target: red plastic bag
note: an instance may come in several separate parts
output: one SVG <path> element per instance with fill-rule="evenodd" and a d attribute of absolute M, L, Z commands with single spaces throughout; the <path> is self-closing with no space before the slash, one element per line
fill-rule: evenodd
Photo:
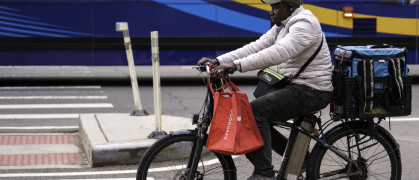
<path fill-rule="evenodd" d="M 263 141 L 254 118 L 246 93 L 239 92 L 239 90 L 228 78 L 225 89 L 229 86 L 230 92 L 214 91 L 211 85 L 211 89 L 214 96 L 214 111 L 208 138 L 206 148 L 222 154 L 231 155 L 239 155 L 248 153 L 258 149 L 264 145 Z"/>

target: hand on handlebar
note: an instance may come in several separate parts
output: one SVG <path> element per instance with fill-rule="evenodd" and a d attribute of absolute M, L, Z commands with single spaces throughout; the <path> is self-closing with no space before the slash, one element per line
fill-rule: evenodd
<path fill-rule="evenodd" d="M 216 77 L 217 78 L 221 78 L 227 75 L 227 73 L 232 74 L 237 70 L 237 68 L 235 64 L 233 63 L 224 63 L 226 64 L 221 64 L 214 68 L 212 72 L 212 76 Z"/>
<path fill-rule="evenodd" d="M 206 62 L 210 62 L 210 64 L 219 65 L 219 63 L 217 59 L 212 59 L 204 57 L 202 58 L 198 61 L 197 65 L 200 66 L 204 65 Z"/>

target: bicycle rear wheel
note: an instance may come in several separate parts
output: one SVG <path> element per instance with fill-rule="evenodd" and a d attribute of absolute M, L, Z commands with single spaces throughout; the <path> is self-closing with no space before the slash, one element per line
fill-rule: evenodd
<path fill-rule="evenodd" d="M 185 134 L 179 135 L 169 135 L 161 139 L 152 145 L 142 156 L 137 172 L 137 180 L 146 180 L 177 179 L 187 179 L 189 170 L 187 168 L 188 162 L 191 155 L 192 147 L 195 140 L 195 135 Z M 196 179 L 224 179 L 229 180 L 236 179 L 236 172 L 233 160 L 232 160 L 231 156 L 222 155 L 211 151 L 203 147 L 203 149 L 195 178 Z"/>
<path fill-rule="evenodd" d="M 331 133 L 325 134 L 326 142 L 352 159 L 357 161 L 358 168 L 357 168 L 338 156 L 330 150 L 322 146 L 318 145 L 315 146 L 310 156 L 310 168 L 307 174 L 308 179 L 349 179 L 353 180 L 364 179 L 386 179 L 397 180 L 401 179 L 401 167 L 400 152 L 397 144 L 388 132 L 380 126 L 377 126 L 377 131 L 373 133 L 369 129 L 367 124 L 358 122 L 347 123 L 350 129 L 342 125 L 336 127 L 330 130 Z M 358 147 L 356 141 L 354 133 L 359 135 Z"/>

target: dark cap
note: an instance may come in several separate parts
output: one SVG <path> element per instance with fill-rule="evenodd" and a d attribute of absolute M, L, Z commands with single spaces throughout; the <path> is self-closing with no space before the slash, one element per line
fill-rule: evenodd
<path fill-rule="evenodd" d="M 302 5 L 301 0 L 260 0 L 264 3 L 273 4 L 281 2 L 286 2 L 291 3 L 297 5 L 301 5 L 301 3 Z"/>

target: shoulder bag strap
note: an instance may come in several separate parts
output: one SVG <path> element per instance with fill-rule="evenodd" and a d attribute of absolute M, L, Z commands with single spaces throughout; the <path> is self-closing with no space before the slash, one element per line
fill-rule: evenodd
<path fill-rule="evenodd" d="M 305 69 L 313 60 L 316 57 L 320 50 L 323 44 L 323 40 L 324 38 L 322 34 L 322 40 L 319 46 L 315 52 L 309 59 L 300 69 L 297 74 L 293 77 L 293 79 L 298 77 Z"/>

